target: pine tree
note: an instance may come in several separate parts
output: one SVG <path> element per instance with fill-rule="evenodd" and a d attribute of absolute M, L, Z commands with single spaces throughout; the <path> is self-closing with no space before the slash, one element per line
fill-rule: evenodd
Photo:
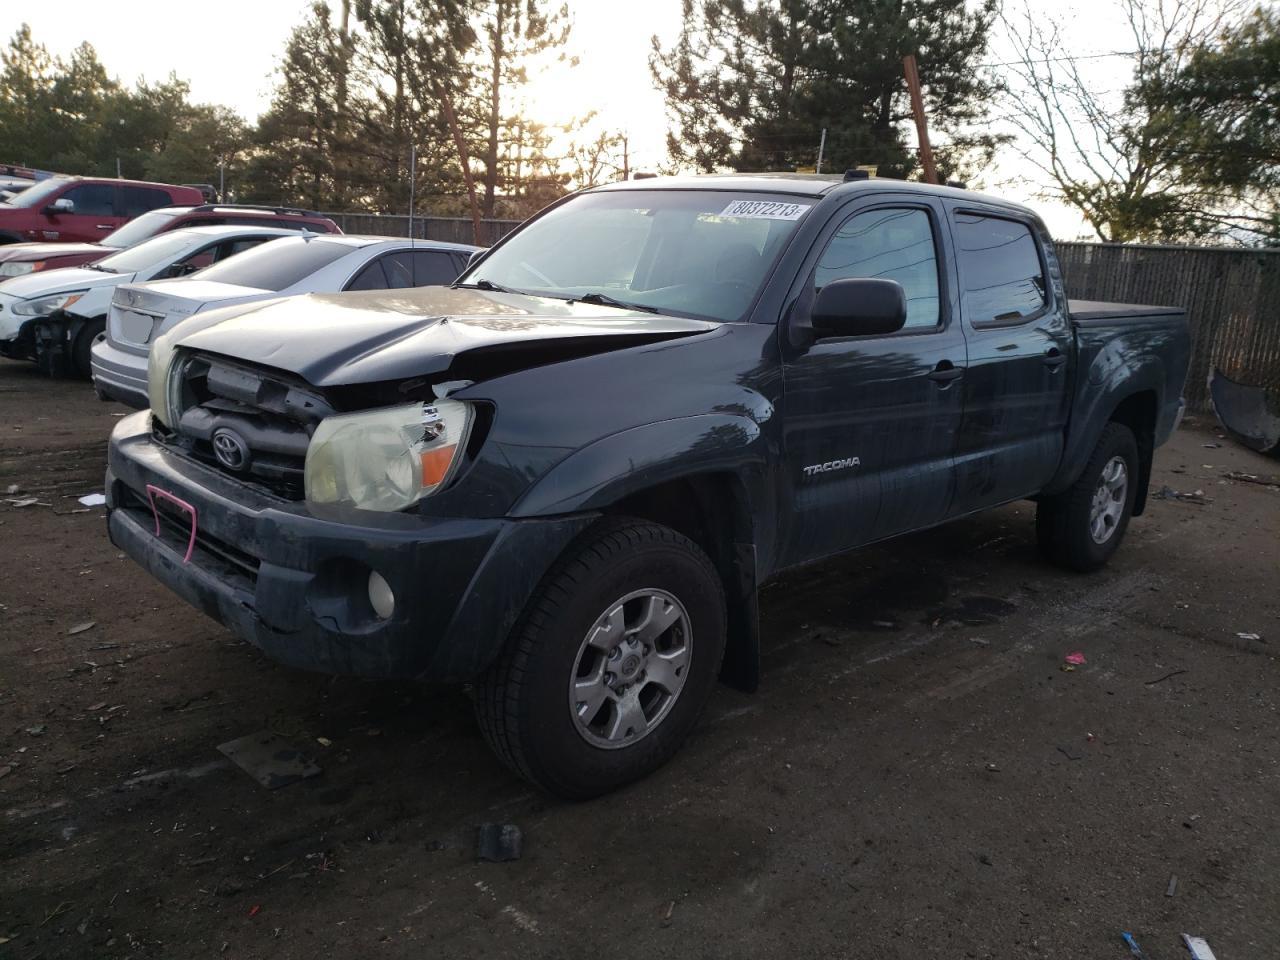
<path fill-rule="evenodd" d="M 825 165 L 828 170 L 859 164 L 877 164 L 884 175 L 906 176 L 917 167 L 906 132 L 911 114 L 901 61 L 908 52 L 917 56 L 930 128 L 952 147 L 939 150 L 943 173 L 951 172 L 968 150 L 992 148 L 992 138 L 974 130 L 984 116 L 992 90 L 977 67 L 986 50 L 995 4 L 989 0 L 972 7 L 964 0 L 835 0 L 818 4 L 803 0 L 684 0 L 682 33 L 669 50 L 654 37 L 650 69 L 665 97 L 671 122 L 667 148 L 676 162 L 706 171 L 728 168 L 747 171 L 815 166 L 821 131 L 827 129 Z"/>

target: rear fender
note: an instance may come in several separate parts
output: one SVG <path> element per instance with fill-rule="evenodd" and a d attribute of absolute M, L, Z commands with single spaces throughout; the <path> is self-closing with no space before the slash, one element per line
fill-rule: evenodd
<path fill-rule="evenodd" d="M 1106 425 L 1129 399 L 1144 393 L 1154 395 L 1154 414 L 1150 424 L 1127 423 L 1135 428 L 1144 462 L 1143 479 L 1148 477 L 1153 445 L 1151 437 L 1159 434 L 1163 415 L 1166 374 L 1162 360 L 1150 354 L 1135 356 L 1135 348 L 1121 340 L 1113 340 L 1098 352 L 1077 388 L 1063 454 L 1058 471 L 1041 495 L 1052 495 L 1066 490 L 1076 481 L 1086 465 Z M 1138 497 L 1144 501 L 1145 481 Z"/>

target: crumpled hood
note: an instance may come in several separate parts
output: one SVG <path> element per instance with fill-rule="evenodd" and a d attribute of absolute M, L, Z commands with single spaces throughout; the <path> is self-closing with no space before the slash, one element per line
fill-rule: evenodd
<path fill-rule="evenodd" d="M 0 284 L 0 291 L 20 299 L 27 300 L 73 291 L 118 284 L 131 278 L 131 276 L 77 267 L 68 267 L 26 274 L 3 280 Z"/>
<path fill-rule="evenodd" d="M 439 373 L 449 369 L 457 357 L 478 352 L 524 352 L 548 361 L 560 350 L 570 356 L 686 336 L 717 329 L 716 323 L 533 296 L 431 286 L 415 290 L 306 295 L 253 303 L 198 314 L 174 329 L 174 344 L 185 349 L 209 352 L 287 370 L 320 387 L 396 380 Z"/>
<path fill-rule="evenodd" d="M 0 246 L 0 261 L 14 261 L 27 262 L 38 261 L 50 258 L 74 255 L 94 254 L 94 260 L 120 251 L 116 249 L 98 244 L 78 243 L 34 243 L 20 243 Z"/>

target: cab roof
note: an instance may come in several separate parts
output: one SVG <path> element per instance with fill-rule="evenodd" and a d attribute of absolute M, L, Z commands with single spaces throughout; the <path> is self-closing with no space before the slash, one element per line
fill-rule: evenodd
<path fill-rule="evenodd" d="M 959 187 L 926 184 L 922 182 L 873 177 L 846 181 L 843 174 L 803 174 L 787 172 L 763 172 L 759 173 L 708 174 L 656 177 L 605 184 L 586 192 L 629 190 L 706 190 L 773 193 L 820 198 L 834 193 L 891 192 L 921 193 L 957 200 L 1002 205 L 1035 214 L 1026 207 L 1008 200 L 978 193 Z"/>

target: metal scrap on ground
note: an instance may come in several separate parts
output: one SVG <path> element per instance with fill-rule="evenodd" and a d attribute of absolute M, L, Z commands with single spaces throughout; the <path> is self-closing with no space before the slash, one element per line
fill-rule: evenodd
<path fill-rule="evenodd" d="M 261 731 L 221 744 L 216 749 L 265 787 L 274 789 L 320 774 L 321 769 L 305 757 L 299 749 L 279 735 L 270 731 Z"/>
<path fill-rule="evenodd" d="M 477 859 L 493 862 L 505 862 L 519 859 L 522 851 L 522 833 L 519 827 L 513 824 L 501 824 L 487 823 L 478 827 L 477 844 Z"/>

